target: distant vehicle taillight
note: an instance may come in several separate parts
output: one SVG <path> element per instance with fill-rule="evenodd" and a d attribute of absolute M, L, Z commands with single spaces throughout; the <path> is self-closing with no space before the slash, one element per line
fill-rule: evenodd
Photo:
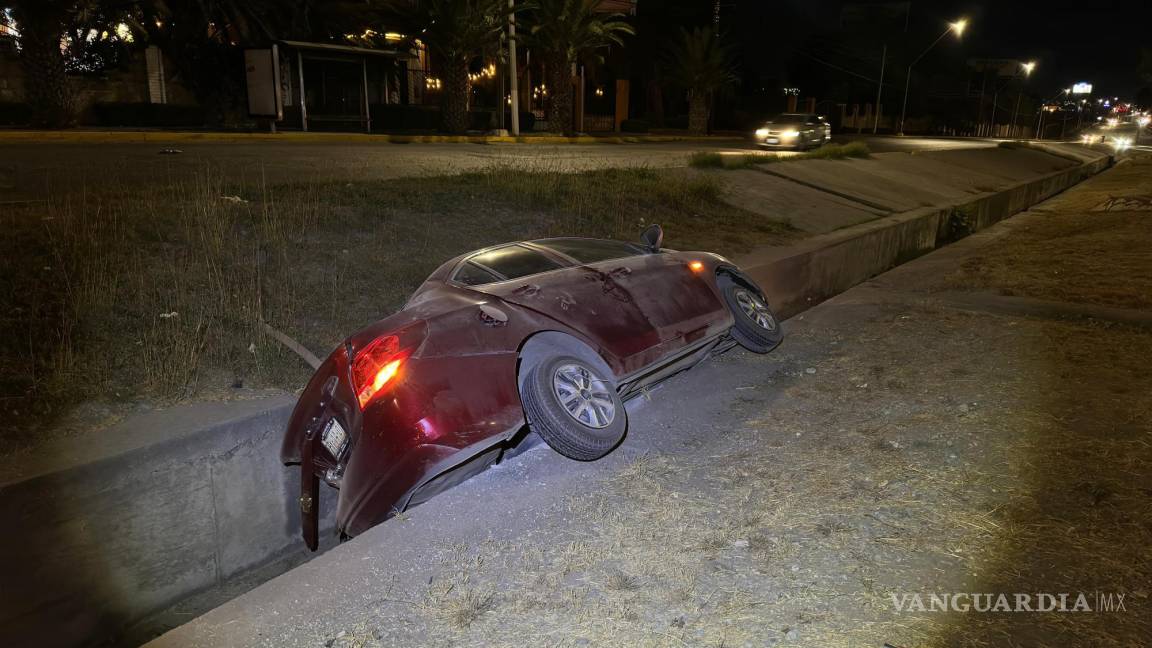
<path fill-rule="evenodd" d="M 392 335 L 378 338 L 356 353 L 351 372 L 353 385 L 359 404 L 362 409 L 383 392 L 397 377 L 408 353 L 400 349 L 398 336 Z"/>

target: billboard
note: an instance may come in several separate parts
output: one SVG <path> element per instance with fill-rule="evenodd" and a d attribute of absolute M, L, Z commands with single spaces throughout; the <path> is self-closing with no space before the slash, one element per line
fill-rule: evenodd
<path fill-rule="evenodd" d="M 244 51 L 249 115 L 255 117 L 271 117 L 278 120 L 283 118 L 283 108 L 280 76 L 281 72 L 277 46 L 273 45 L 271 49 L 248 49 Z"/>
<path fill-rule="evenodd" d="M 1072 88 L 1072 94 L 1092 94 L 1092 84 L 1087 82 L 1080 82 L 1074 84 Z"/>

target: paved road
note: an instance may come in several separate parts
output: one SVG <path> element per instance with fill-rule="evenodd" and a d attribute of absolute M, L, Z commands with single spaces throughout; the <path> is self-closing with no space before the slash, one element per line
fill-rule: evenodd
<path fill-rule="evenodd" d="M 1120 150 L 1152 151 L 1152 130 L 1146 128 L 1140 129 L 1136 123 L 1128 122 L 1110 126 L 1105 122 L 1101 122 L 1084 130 L 1083 135 L 1088 143 L 1101 147 L 1113 149 L 1117 149 L 1117 144 L 1121 145 Z"/>
<path fill-rule="evenodd" d="M 706 150 L 735 154 L 746 152 L 752 147 L 735 140 L 715 143 L 685 142 L 630 144 L 548 145 L 514 144 L 450 144 L 218 142 L 76 144 L 70 143 L 0 143 L 0 200 L 29 199 L 101 184 L 134 185 L 183 179 L 210 168 L 223 177 L 248 183 L 302 181 L 318 179 L 384 179 L 426 175 L 440 175 L 505 166 L 524 169 L 569 171 L 611 167 L 682 167 L 691 153 Z M 986 147 L 996 145 L 992 140 L 974 140 L 843 136 L 837 141 L 863 140 L 876 152 Z M 164 149 L 177 149 L 180 153 L 164 153 Z"/>
<path fill-rule="evenodd" d="M 1149 422 L 1152 382 L 1144 364 L 1152 348 L 1148 261 L 1140 252 L 1152 238 L 1145 202 L 1124 203 L 1113 213 L 1116 197 L 1148 195 L 1148 161 L 1122 165 L 999 226 L 896 269 L 788 321 L 786 344 L 768 357 L 733 352 L 673 379 L 634 415 L 624 446 L 599 463 L 572 463 L 543 448 L 529 452 L 160 638 L 154 647 L 233 646 L 696 646 L 1062 645 L 1139 646 L 1152 632 L 1146 591 L 1152 554 Z M 897 610 L 892 595 L 973 592 L 1059 594 L 1125 593 L 1128 611 L 1105 614 L 908 613 Z"/>

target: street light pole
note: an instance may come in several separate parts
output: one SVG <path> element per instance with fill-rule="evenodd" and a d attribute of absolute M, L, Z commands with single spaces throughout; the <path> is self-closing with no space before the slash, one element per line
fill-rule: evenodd
<path fill-rule="evenodd" d="M 880 73 L 875 110 L 873 130 L 874 136 L 877 132 L 880 115 L 880 110 L 882 93 L 886 63 L 886 54 L 887 48 L 886 43 L 883 45 L 882 56 L 882 63 Z"/>
<path fill-rule="evenodd" d="M 1022 97 L 1022 92 L 1026 81 L 1030 76 L 1036 65 L 1036 61 L 1030 61 L 1026 63 L 1022 63 L 1021 66 L 1024 71 L 1024 80 L 1021 81 L 1017 100 L 1013 114 L 1012 125 L 1012 131 L 1014 132 L 1016 128 L 1018 114 Z"/>
<path fill-rule="evenodd" d="M 903 136 L 906 116 L 907 103 L 912 67 L 940 42 L 948 33 L 955 31 L 959 38 L 968 24 L 966 19 L 961 19 L 949 24 L 948 28 L 908 65 L 901 115 L 899 125 L 898 134 Z"/>

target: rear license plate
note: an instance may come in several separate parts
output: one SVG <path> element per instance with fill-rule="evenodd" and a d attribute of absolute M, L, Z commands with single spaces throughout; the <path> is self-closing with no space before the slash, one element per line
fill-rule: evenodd
<path fill-rule="evenodd" d="M 347 435 L 344 429 L 334 417 L 329 422 L 323 431 L 321 440 L 324 446 L 333 457 L 338 459 L 340 455 L 347 443 Z"/>

